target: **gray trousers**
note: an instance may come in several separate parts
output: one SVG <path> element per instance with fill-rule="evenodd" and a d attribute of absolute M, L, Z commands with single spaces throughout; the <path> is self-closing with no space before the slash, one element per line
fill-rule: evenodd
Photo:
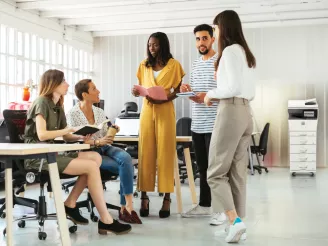
<path fill-rule="evenodd" d="M 253 127 L 253 122 L 251 112 L 248 101 L 243 98 L 232 98 L 220 100 L 218 111 L 213 131 L 210 145 L 209 156 L 208 183 L 211 189 L 213 212 L 220 212 L 232 210 L 236 210 L 239 217 L 245 217 L 246 191 L 247 168 L 248 162 L 248 156 L 247 149 L 250 143 Z"/>

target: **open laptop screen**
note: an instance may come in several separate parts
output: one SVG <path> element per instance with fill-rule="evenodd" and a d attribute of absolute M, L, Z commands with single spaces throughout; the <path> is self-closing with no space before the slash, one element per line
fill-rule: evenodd
<path fill-rule="evenodd" d="M 118 125 L 120 128 L 120 132 L 117 133 L 116 136 L 138 136 L 139 134 L 139 129 L 140 119 L 124 119 L 116 118 L 115 121 L 115 125 Z"/>

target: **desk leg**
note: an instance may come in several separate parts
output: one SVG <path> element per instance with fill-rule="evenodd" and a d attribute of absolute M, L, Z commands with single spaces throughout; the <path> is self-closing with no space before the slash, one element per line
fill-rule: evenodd
<path fill-rule="evenodd" d="M 174 166 L 175 184 L 176 195 L 177 203 L 177 210 L 180 215 L 182 212 L 182 203 L 181 190 L 181 186 L 179 173 L 178 160 L 177 154 L 176 154 Z"/>
<path fill-rule="evenodd" d="M 9 168 L 5 168 L 5 185 L 6 205 L 6 234 L 7 244 L 8 246 L 12 246 L 13 244 L 13 230 L 12 232 L 13 224 L 13 197 L 12 174 L 12 170 L 11 166 L 12 166 L 11 160 L 7 161 L 6 162 L 6 166 L 11 167 Z"/>
<path fill-rule="evenodd" d="M 248 149 L 249 157 L 251 172 L 251 174 L 254 175 L 253 162 L 252 153 L 251 152 L 251 148 L 249 145 Z"/>
<path fill-rule="evenodd" d="M 184 148 L 184 159 L 185 157 L 187 171 L 188 179 L 189 186 L 191 193 L 192 202 L 194 205 L 197 204 L 197 200 L 195 187 L 194 178 L 192 167 L 190 152 L 189 148 Z"/>
<path fill-rule="evenodd" d="M 59 227 L 61 237 L 62 245 L 66 246 L 70 246 L 71 244 L 66 217 L 66 214 L 64 209 L 64 205 L 62 199 L 61 186 L 57 163 L 52 161 L 52 162 L 48 161 L 49 165 L 49 171 L 54 197 L 57 215 Z"/>

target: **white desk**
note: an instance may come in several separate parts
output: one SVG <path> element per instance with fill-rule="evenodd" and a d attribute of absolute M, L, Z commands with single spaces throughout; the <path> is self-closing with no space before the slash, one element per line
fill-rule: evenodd
<path fill-rule="evenodd" d="M 4 143 L 0 143 L 0 160 L 4 160 L 5 164 L 5 182 L 6 204 L 6 221 L 7 227 L 6 231 L 7 237 L 7 246 L 13 246 L 12 227 L 13 216 L 12 211 L 13 207 L 12 180 L 12 161 L 16 159 L 46 158 L 49 164 L 49 173 L 52 185 L 54 196 L 59 228 L 61 236 L 62 245 L 71 246 L 64 207 L 62 199 L 60 180 L 56 160 L 56 152 L 79 150 L 91 148 L 89 144 L 24 144 Z"/>
<path fill-rule="evenodd" d="M 176 139 L 177 144 L 185 145 L 184 146 L 184 156 L 185 158 L 187 171 L 189 187 L 190 189 L 192 202 L 193 204 L 197 204 L 196 190 L 195 188 L 194 177 L 192 167 L 190 152 L 188 145 L 192 142 L 192 138 L 189 136 L 177 136 Z M 178 158 L 176 153 L 176 158 L 174 170 L 175 182 L 176 193 L 177 201 L 177 207 L 178 213 L 180 213 L 181 214 L 183 210 L 182 206 L 181 187 L 179 171 L 178 166 Z M 137 138 L 139 137 L 115 137 L 114 142 L 125 143 L 138 144 L 139 139 Z"/>

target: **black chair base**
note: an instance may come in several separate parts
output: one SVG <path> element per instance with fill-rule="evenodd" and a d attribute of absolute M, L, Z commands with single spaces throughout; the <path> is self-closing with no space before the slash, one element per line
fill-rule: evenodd
<path fill-rule="evenodd" d="M 95 215 L 94 210 L 95 206 L 93 201 L 89 192 L 88 191 L 87 199 L 83 201 L 77 202 L 76 206 L 79 208 L 87 208 L 89 213 L 90 213 L 90 219 L 94 222 L 98 222 L 99 218 Z M 106 205 L 108 209 L 117 210 L 119 212 L 121 208 L 115 205 L 114 205 L 107 203 L 106 204 Z"/>
<path fill-rule="evenodd" d="M 76 181 L 77 180 L 72 180 L 74 181 L 69 181 L 62 183 L 62 190 L 64 190 L 67 195 L 69 192 L 69 187 L 71 187 L 75 185 Z"/>
<path fill-rule="evenodd" d="M 262 166 L 258 165 L 254 165 L 253 168 L 255 170 L 257 170 L 259 174 L 262 174 L 262 169 L 264 169 L 267 174 L 269 172 L 267 167 Z"/>
<path fill-rule="evenodd" d="M 58 220 L 56 213 L 48 214 L 47 213 L 47 206 L 46 201 L 43 190 L 43 185 L 40 190 L 41 195 L 39 197 L 39 201 L 26 198 L 16 197 L 14 197 L 14 202 L 16 201 L 17 202 L 13 204 L 18 206 L 18 202 L 23 204 L 21 205 L 25 206 L 30 207 L 35 209 L 35 215 L 28 215 L 30 216 L 25 215 L 19 218 L 14 220 L 13 222 L 17 222 L 18 220 L 18 227 L 21 228 L 25 228 L 26 224 L 26 221 L 38 221 L 39 227 L 38 233 L 38 237 L 40 240 L 44 240 L 48 237 L 47 236 L 46 232 L 44 232 L 44 224 L 46 220 Z M 73 222 L 71 219 L 67 218 L 68 220 L 72 221 L 73 224 L 73 225 L 69 227 L 69 229 L 70 233 L 75 233 L 77 230 L 77 224 Z M 6 234 L 6 227 L 3 231 L 3 236 L 7 235 Z M 4 204 L 1 209 L 2 212 L 5 208 L 5 204 Z M 4 214 L 3 211 L 2 214 Z"/>
<path fill-rule="evenodd" d="M 26 207 L 29 207 L 34 209 L 34 212 L 36 215 L 38 206 L 38 201 L 34 199 L 24 198 L 26 197 L 22 197 L 16 196 L 22 192 L 25 192 L 25 188 L 24 187 L 25 183 L 20 187 L 18 188 L 16 192 L 13 189 L 13 206 L 18 205 Z M 4 218 L 6 217 L 6 213 L 3 211 L 6 209 L 6 205 L 5 198 L 1 198 L 3 199 L 0 199 L 0 204 L 2 205 L 0 209 L 0 218 Z"/>

